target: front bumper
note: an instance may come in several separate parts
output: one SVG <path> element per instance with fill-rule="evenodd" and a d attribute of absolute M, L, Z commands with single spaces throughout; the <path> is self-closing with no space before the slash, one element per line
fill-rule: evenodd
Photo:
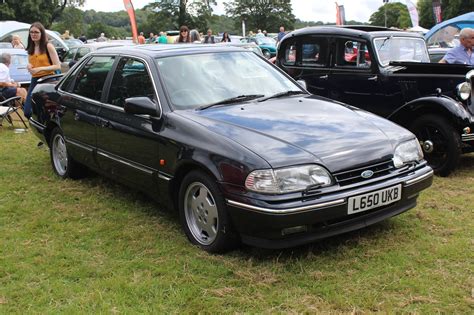
<path fill-rule="evenodd" d="M 227 204 L 234 226 L 241 236 L 243 242 L 254 246 L 273 249 L 291 247 L 308 243 L 324 238 L 362 228 L 402 213 L 416 206 L 416 199 L 421 191 L 431 186 L 433 179 L 433 172 L 430 167 L 426 166 L 402 176 L 388 179 L 377 183 L 341 192 L 336 192 L 318 199 L 309 201 L 302 201 L 296 207 L 294 201 L 289 208 L 283 204 L 262 206 L 261 201 L 253 203 L 248 200 L 243 202 L 227 198 Z M 348 198 L 390 187 L 398 184 L 402 184 L 402 195 L 400 200 L 388 205 L 356 214 L 348 215 Z"/>

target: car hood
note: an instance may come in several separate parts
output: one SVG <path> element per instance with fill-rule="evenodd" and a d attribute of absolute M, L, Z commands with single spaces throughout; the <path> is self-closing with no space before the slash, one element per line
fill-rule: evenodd
<path fill-rule="evenodd" d="M 209 108 L 204 110 L 183 111 L 181 114 L 204 126 L 213 132 L 229 138 L 259 155 L 269 163 L 273 168 L 306 163 L 321 163 L 333 172 L 391 158 L 395 147 L 400 141 L 414 137 L 409 131 L 387 120 L 361 110 L 348 106 L 323 100 L 315 96 L 309 97 L 294 97 Z"/>

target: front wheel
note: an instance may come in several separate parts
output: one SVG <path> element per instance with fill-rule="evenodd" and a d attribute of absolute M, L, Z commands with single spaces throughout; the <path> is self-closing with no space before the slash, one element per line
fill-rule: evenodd
<path fill-rule="evenodd" d="M 234 233 L 229 220 L 224 200 L 217 186 L 216 182 L 203 172 L 199 171 L 192 171 L 184 178 L 179 190 L 179 211 L 181 223 L 188 238 L 193 244 L 196 244 L 206 251 L 213 253 L 221 253 L 234 247 L 237 243 L 237 239 Z"/>
<path fill-rule="evenodd" d="M 264 57 L 267 59 L 270 59 L 271 57 L 271 53 L 267 50 L 263 50 L 262 52 Z"/>
<path fill-rule="evenodd" d="M 58 126 L 52 130 L 50 141 L 50 155 L 52 167 L 56 174 L 62 178 L 72 178 L 74 179 L 82 177 L 86 172 L 85 167 L 73 160 L 67 151 L 66 141 L 62 132 L 60 128 Z"/>
<path fill-rule="evenodd" d="M 412 125 L 411 130 L 417 136 L 423 150 L 425 158 L 433 169 L 436 174 L 442 176 L 448 176 L 458 165 L 461 153 L 461 144 L 460 137 L 451 124 L 442 117 L 435 115 L 426 115 L 416 119 Z"/>

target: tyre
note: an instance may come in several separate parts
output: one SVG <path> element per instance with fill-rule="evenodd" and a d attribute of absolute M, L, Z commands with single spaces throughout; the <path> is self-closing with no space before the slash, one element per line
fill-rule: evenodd
<path fill-rule="evenodd" d="M 179 210 L 180 220 L 186 235 L 191 242 L 199 246 L 204 250 L 211 253 L 222 253 L 235 247 L 238 243 L 237 238 L 233 230 L 228 217 L 225 202 L 215 181 L 202 171 L 191 171 L 183 180 L 180 187 L 178 204 Z"/>
<path fill-rule="evenodd" d="M 267 59 L 270 59 L 271 57 L 271 53 L 267 50 L 263 50 L 262 52 L 264 57 Z"/>
<path fill-rule="evenodd" d="M 50 156 L 53 169 L 56 174 L 62 178 L 70 178 L 75 179 L 83 177 L 86 174 L 87 170 L 84 166 L 74 161 L 67 151 L 66 141 L 62 132 L 60 128 L 56 127 L 51 133 L 50 144 Z"/>
<path fill-rule="evenodd" d="M 433 169 L 436 174 L 442 176 L 448 176 L 458 165 L 461 153 L 461 142 L 460 137 L 453 127 L 446 119 L 437 115 L 426 115 L 416 119 L 412 125 L 411 130 L 417 137 L 420 142 L 425 158 Z"/>

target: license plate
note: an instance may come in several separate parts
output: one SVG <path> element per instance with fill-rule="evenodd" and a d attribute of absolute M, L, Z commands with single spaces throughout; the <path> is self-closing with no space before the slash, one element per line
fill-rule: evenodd
<path fill-rule="evenodd" d="M 399 185 L 383 189 L 365 194 L 352 197 L 348 198 L 348 214 L 352 214 L 357 213 L 390 204 L 397 201 L 401 199 L 401 184 Z"/>

